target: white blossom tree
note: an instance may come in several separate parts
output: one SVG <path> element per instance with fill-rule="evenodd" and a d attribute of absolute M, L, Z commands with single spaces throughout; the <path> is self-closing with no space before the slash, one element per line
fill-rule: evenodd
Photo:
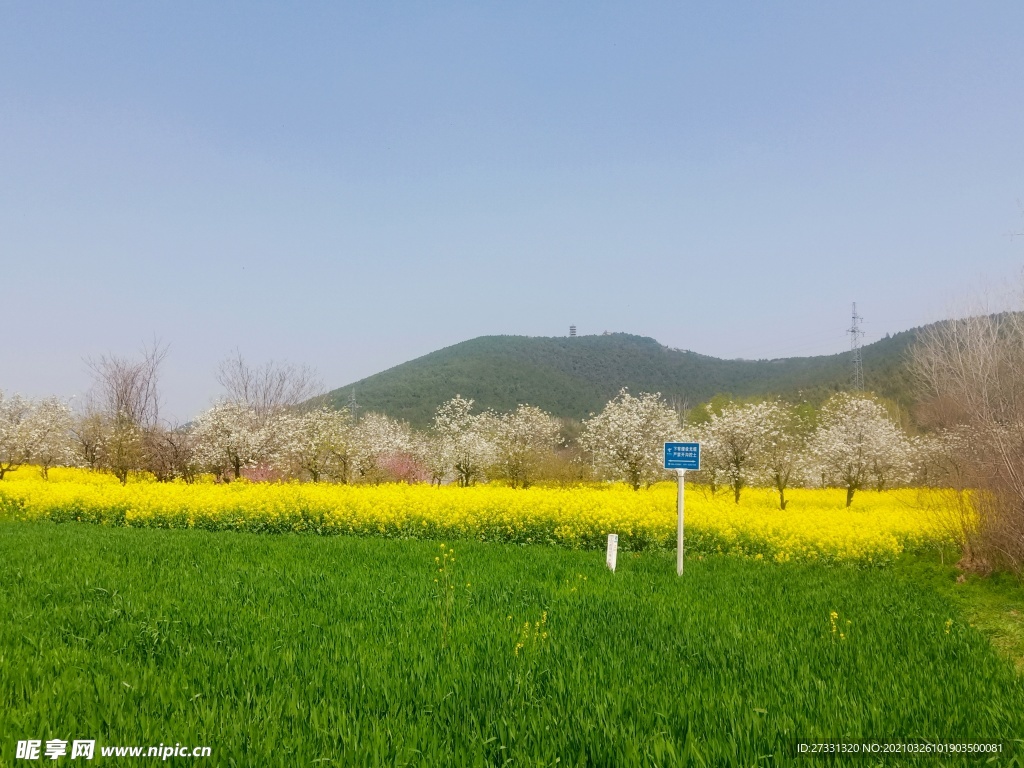
<path fill-rule="evenodd" d="M 431 485 L 441 485 L 452 476 L 453 468 L 453 460 L 448 450 L 448 443 L 436 432 L 417 434 L 413 450 L 414 454 L 424 466 Z"/>
<path fill-rule="evenodd" d="M 223 465 L 238 478 L 243 468 L 272 465 L 281 468 L 288 458 L 287 443 L 302 432 L 295 420 L 297 414 L 322 404 L 321 385 L 315 371 L 309 367 L 271 361 L 261 366 L 251 366 L 238 351 L 222 362 L 217 370 L 217 379 L 226 393 L 219 404 L 204 415 L 202 429 L 199 433 L 201 456 L 214 467 Z M 308 431 L 317 429 L 311 421 L 304 424 Z"/>
<path fill-rule="evenodd" d="M 308 475 L 312 481 L 333 480 L 343 483 L 350 482 L 358 459 L 359 447 L 351 415 L 347 409 L 339 410 L 321 408 L 302 414 L 294 414 L 283 418 L 281 428 L 283 436 L 281 455 L 283 463 L 295 472 Z"/>
<path fill-rule="evenodd" d="M 380 413 L 368 412 L 360 420 L 355 428 L 356 440 L 359 447 L 358 470 L 361 477 L 368 482 L 378 483 L 388 478 L 388 465 L 403 456 L 414 456 L 416 452 L 416 443 L 413 432 L 407 423 L 398 421 Z"/>
<path fill-rule="evenodd" d="M 909 455 L 906 437 L 892 420 L 882 405 L 873 399 L 846 394 L 836 394 L 822 408 L 818 426 L 809 443 L 809 454 L 822 478 L 846 489 L 846 504 L 850 506 L 856 492 L 874 480 L 876 487 L 882 487 L 901 472 Z"/>
<path fill-rule="evenodd" d="M 888 442 L 888 450 L 877 452 L 872 456 L 870 466 L 870 485 L 874 490 L 879 491 L 907 483 L 913 478 L 915 466 L 917 460 L 916 441 L 910 439 L 896 426 L 894 435 Z"/>
<path fill-rule="evenodd" d="M 493 417 L 493 437 L 495 449 L 494 473 L 508 480 L 512 487 L 528 487 L 535 479 L 544 457 L 552 453 L 560 442 L 558 421 L 540 408 L 526 404 L 520 404 L 516 410 Z"/>
<path fill-rule="evenodd" d="M 709 422 L 703 422 L 691 428 L 690 439 L 700 443 L 701 467 L 699 474 L 700 479 L 706 482 L 710 489 L 712 495 L 716 494 L 725 477 L 727 465 L 724 448 L 719 443 L 717 437 L 709 428 Z"/>
<path fill-rule="evenodd" d="M 78 463 L 92 470 L 98 470 L 103 464 L 103 458 L 110 431 L 110 421 L 96 403 L 92 396 L 86 396 L 85 405 L 75 417 L 72 427 L 72 436 L 75 446 Z"/>
<path fill-rule="evenodd" d="M 76 459 L 72 434 L 74 419 L 72 411 L 66 403 L 55 397 L 49 397 L 31 404 L 30 408 L 24 423 L 26 456 L 38 467 L 43 478 L 48 479 L 49 469 L 56 465 L 72 464 Z"/>
<path fill-rule="evenodd" d="M 715 448 L 706 456 L 702 456 L 702 461 L 718 465 L 716 469 L 727 481 L 732 488 L 735 502 L 739 503 L 742 489 L 756 481 L 763 466 L 763 454 L 770 435 L 770 420 L 775 417 L 776 405 L 772 403 L 751 403 L 745 404 L 731 403 L 712 415 L 701 431 L 706 440 Z"/>
<path fill-rule="evenodd" d="M 808 406 L 793 406 L 777 400 L 767 402 L 762 414 L 765 429 L 759 457 L 760 472 L 763 480 L 773 486 L 779 494 L 780 511 L 786 509 L 785 491 L 806 472 L 806 448 L 812 421 Z"/>
<path fill-rule="evenodd" d="M 473 400 L 458 395 L 436 409 L 433 430 L 436 440 L 433 446 L 444 459 L 449 470 L 454 472 L 457 483 L 462 487 L 466 487 L 485 477 L 485 469 L 494 463 L 495 449 L 493 438 L 493 417 L 490 413 L 472 414 Z"/>
<path fill-rule="evenodd" d="M 643 393 L 634 398 L 625 388 L 597 414 L 585 421 L 580 444 L 592 454 L 596 470 L 604 476 L 628 482 L 635 490 L 664 476 L 663 463 L 663 445 L 678 435 L 680 431 L 678 416 L 661 398 L 660 393 Z"/>
<path fill-rule="evenodd" d="M 7 472 L 16 471 L 29 457 L 27 425 L 32 403 L 18 394 L 7 396 L 0 389 L 0 480 L 2 480 Z"/>
<path fill-rule="evenodd" d="M 917 479 L 920 485 L 949 488 L 962 492 L 976 484 L 976 455 L 979 438 L 974 428 L 969 425 L 958 425 L 954 427 L 939 430 L 916 438 L 914 455 L 916 460 Z"/>
<path fill-rule="evenodd" d="M 241 477 L 242 470 L 275 460 L 280 450 L 279 442 L 281 432 L 279 420 L 257 414 L 253 408 L 235 402 L 222 402 L 213 406 L 196 420 L 193 431 L 195 442 L 195 456 L 199 464 L 220 476 L 226 477 L 230 472 L 236 480 Z"/>

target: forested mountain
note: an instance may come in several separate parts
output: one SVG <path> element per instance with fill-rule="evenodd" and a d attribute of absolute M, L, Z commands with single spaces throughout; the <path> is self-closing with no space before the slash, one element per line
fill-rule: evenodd
<path fill-rule="evenodd" d="M 354 391 L 360 409 L 379 411 L 421 427 L 429 423 L 437 406 L 457 394 L 476 400 L 476 407 L 507 411 L 526 401 L 560 417 L 581 419 L 598 410 L 624 386 L 632 392 L 660 392 L 674 406 L 691 407 L 723 392 L 739 397 L 770 395 L 821 401 L 836 391 L 848 389 L 851 377 L 851 353 L 770 360 L 726 360 L 663 346 L 652 338 L 618 333 L 575 337 L 488 336 L 475 338 L 431 353 L 330 392 L 331 401 L 338 407 L 345 406 Z M 905 362 L 907 348 L 916 336 L 916 329 L 896 334 L 862 348 L 865 388 L 908 406 L 912 398 Z"/>

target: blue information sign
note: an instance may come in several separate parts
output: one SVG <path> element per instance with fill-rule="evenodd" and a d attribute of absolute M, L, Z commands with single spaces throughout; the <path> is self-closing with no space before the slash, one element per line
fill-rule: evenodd
<path fill-rule="evenodd" d="M 700 443 L 669 442 L 664 444 L 664 469 L 700 470 Z"/>

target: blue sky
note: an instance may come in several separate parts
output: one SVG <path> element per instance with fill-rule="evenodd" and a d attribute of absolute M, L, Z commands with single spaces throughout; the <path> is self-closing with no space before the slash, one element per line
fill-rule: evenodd
<path fill-rule="evenodd" d="M 1015 285 L 1024 257 L 1024 226 L 1023 4 L 1017 3 L 415 3 L 0 3 L 0 313 L 4 318 L 0 388 L 30 395 L 83 393 L 89 384 L 82 358 L 107 352 L 130 355 L 155 336 L 170 344 L 163 380 L 168 414 L 188 419 L 217 395 L 216 363 L 237 347 L 252 363 L 283 359 L 313 365 L 332 388 L 450 344 L 484 334 L 564 335 L 572 322 L 583 332 L 624 331 L 656 337 L 662 343 L 722 357 L 772 357 L 841 352 L 853 300 L 866 320 L 867 341 L 942 317 L 954 303 L 984 286 Z"/>

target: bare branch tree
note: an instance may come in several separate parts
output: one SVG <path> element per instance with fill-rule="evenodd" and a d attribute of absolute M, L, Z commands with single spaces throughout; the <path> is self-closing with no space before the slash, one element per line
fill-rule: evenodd
<path fill-rule="evenodd" d="M 80 463 L 92 470 L 100 469 L 102 464 L 103 450 L 106 440 L 109 426 L 105 415 L 96 403 L 94 393 L 88 393 L 75 418 L 71 432 Z"/>
<path fill-rule="evenodd" d="M 238 350 L 220 364 L 217 374 L 217 381 L 226 390 L 226 401 L 252 409 L 259 426 L 265 425 L 274 414 L 285 409 L 295 409 L 301 406 L 318 407 L 322 405 L 323 385 L 315 370 L 309 367 L 271 361 L 261 366 L 252 366 L 247 363 Z"/>
<path fill-rule="evenodd" d="M 154 427 L 159 423 L 160 403 L 158 389 L 158 378 L 159 368 L 168 351 L 168 346 L 155 340 L 150 347 L 143 347 L 141 359 L 133 359 L 110 355 L 87 359 L 86 364 L 93 376 L 95 398 L 99 408 L 119 422 L 126 422 L 142 430 Z"/>
<path fill-rule="evenodd" d="M 198 468 L 195 456 L 195 440 L 192 432 L 180 426 L 162 424 L 146 432 L 144 441 L 145 461 L 146 468 L 161 483 L 181 478 L 187 483 L 193 483 L 198 472 Z"/>
<path fill-rule="evenodd" d="M 92 396 L 107 425 L 101 460 L 102 465 L 126 484 L 129 473 L 142 469 L 145 459 L 145 435 L 160 427 L 160 403 L 158 387 L 159 368 L 169 348 L 155 339 L 151 346 L 144 347 L 140 360 L 104 354 L 97 359 L 87 359 L 86 363 L 93 376 L 94 384 Z"/>
<path fill-rule="evenodd" d="M 1020 573 L 1024 568 L 1024 315 L 1016 311 L 959 318 L 935 325 L 923 331 L 912 351 L 912 368 L 925 401 L 919 415 L 931 416 L 941 428 L 964 427 L 973 438 L 966 448 L 979 493 L 975 495 L 978 524 L 977 548 L 965 551 L 966 565 L 983 569 L 1002 564 Z"/>

